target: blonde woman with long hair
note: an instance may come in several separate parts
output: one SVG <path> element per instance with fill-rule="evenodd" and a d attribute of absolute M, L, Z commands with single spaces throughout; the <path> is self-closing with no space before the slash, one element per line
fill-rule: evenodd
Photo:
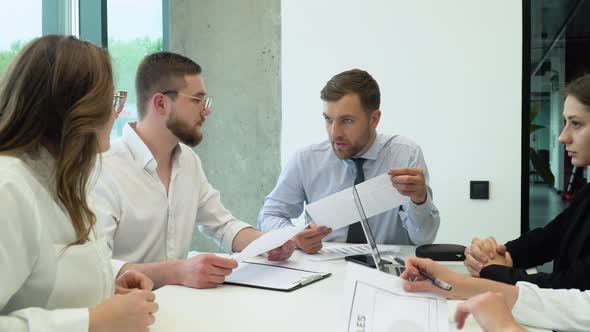
<path fill-rule="evenodd" d="M 110 58 L 105 51 L 89 43 L 70 37 L 53 35 L 35 39 L 21 51 L 4 75 L 0 84 L 0 225 L 0 267 L 0 331 L 145 331 L 154 320 L 153 313 L 157 310 L 151 281 L 139 273 L 131 271 L 114 281 L 110 262 L 110 251 L 95 225 L 95 216 L 89 208 L 86 197 L 98 153 L 109 148 L 109 133 L 115 117 L 113 105 L 114 89 Z"/>

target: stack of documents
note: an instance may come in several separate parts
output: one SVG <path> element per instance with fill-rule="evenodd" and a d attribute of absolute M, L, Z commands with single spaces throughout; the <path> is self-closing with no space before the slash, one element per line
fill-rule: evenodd
<path fill-rule="evenodd" d="M 300 288 L 322 279 L 329 277 L 330 273 L 317 272 L 280 266 L 246 262 L 240 262 L 238 268 L 233 271 L 230 275 L 225 278 L 225 283 L 279 291 L 292 291 Z"/>
<path fill-rule="evenodd" d="M 356 255 L 371 254 L 372 250 L 368 244 L 339 244 L 325 243 L 323 248 L 315 254 L 310 255 L 308 254 L 302 253 L 303 258 L 310 261 L 325 261 L 332 260 L 341 259 L 347 256 Z M 392 253 L 397 253 L 400 251 L 400 247 L 389 245 L 387 250 L 380 249 L 383 254 Z"/>
<path fill-rule="evenodd" d="M 225 278 L 225 283 L 272 290 L 287 291 L 291 291 L 300 288 L 327 277 L 331 275 L 330 273 L 317 272 L 272 264 L 246 262 L 248 260 L 265 253 L 282 245 L 292 238 L 303 229 L 307 225 L 299 225 L 291 227 L 287 227 L 270 231 L 265 233 L 248 245 L 242 252 L 230 256 L 239 262 L 239 266 L 230 275 Z"/>

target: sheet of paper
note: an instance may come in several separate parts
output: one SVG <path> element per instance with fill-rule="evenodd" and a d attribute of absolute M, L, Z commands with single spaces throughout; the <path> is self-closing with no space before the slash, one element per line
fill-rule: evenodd
<path fill-rule="evenodd" d="M 267 232 L 252 242 L 243 250 L 239 253 L 232 255 L 232 258 L 238 261 L 242 261 L 262 254 L 281 246 L 307 226 L 302 224 L 294 226 L 277 229 Z"/>
<path fill-rule="evenodd" d="M 353 197 L 352 188 L 348 188 L 307 205 L 306 211 L 317 225 L 322 225 L 330 227 L 334 230 L 346 226 L 361 220 Z M 408 198 L 402 195 L 392 186 L 389 174 L 382 174 L 356 186 L 361 201 L 367 218 L 371 217 L 399 206 L 406 202 Z"/>
<path fill-rule="evenodd" d="M 370 246 L 367 244 L 344 244 L 338 245 L 326 246 L 316 253 L 312 255 L 302 253 L 303 258 L 307 260 L 314 261 L 324 261 L 340 259 L 352 255 L 369 254 L 372 252 Z M 394 253 L 398 253 L 400 251 L 399 247 L 394 247 L 390 246 L 387 250 L 380 250 L 380 253 L 383 255 Z"/>
<path fill-rule="evenodd" d="M 346 273 L 346 284 L 348 295 L 347 311 L 349 315 L 345 331 L 354 332 L 361 330 L 367 332 L 388 332 L 393 331 L 416 332 L 448 332 L 450 329 L 447 300 L 435 294 L 421 293 L 407 293 L 402 288 L 405 281 L 395 276 L 353 263 L 348 263 Z"/>

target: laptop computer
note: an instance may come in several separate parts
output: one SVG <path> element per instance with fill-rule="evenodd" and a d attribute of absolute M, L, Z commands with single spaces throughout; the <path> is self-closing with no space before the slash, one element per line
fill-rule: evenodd
<path fill-rule="evenodd" d="M 361 255 L 349 256 L 344 259 L 351 261 L 378 269 L 379 271 L 398 276 L 402 274 L 405 269 L 403 266 L 383 259 L 379 251 L 370 227 L 355 185 L 353 185 L 352 189 L 355 203 L 360 217 L 360 222 L 371 251 L 371 255 Z M 443 265 L 448 269 L 456 273 L 469 276 L 469 272 L 465 267 L 462 262 L 447 262 Z"/>
<path fill-rule="evenodd" d="M 353 185 L 352 189 L 355 203 L 360 217 L 360 222 L 371 251 L 371 255 L 360 255 L 347 257 L 347 260 L 352 261 L 373 267 L 374 266 L 379 271 L 398 276 L 402 274 L 405 268 L 399 265 L 383 259 L 382 258 L 375 241 L 365 213 L 356 188 L 356 185 Z"/>

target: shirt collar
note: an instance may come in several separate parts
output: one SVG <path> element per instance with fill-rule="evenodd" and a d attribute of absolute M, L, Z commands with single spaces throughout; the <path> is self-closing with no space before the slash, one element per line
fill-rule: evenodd
<path fill-rule="evenodd" d="M 129 122 L 124 126 L 122 134 L 122 139 L 128 146 L 131 152 L 134 159 L 139 163 L 142 168 L 151 168 L 155 169 L 157 167 L 156 162 L 151 152 L 147 146 L 135 131 L 136 122 Z"/>
<path fill-rule="evenodd" d="M 157 161 L 154 159 L 153 155 L 147 146 L 139 136 L 135 129 L 137 122 L 129 122 L 124 126 L 122 134 L 122 140 L 126 142 L 134 158 L 142 168 L 147 169 L 153 172 L 157 167 Z M 179 144 L 177 144 L 172 153 L 173 162 L 180 168 L 180 164 L 177 162 L 183 152 Z"/>
<path fill-rule="evenodd" d="M 384 138 L 380 135 L 376 134 L 375 140 L 372 145 L 366 152 L 359 156 L 356 157 L 358 157 L 370 160 L 375 160 L 377 159 L 379 154 L 383 147 L 385 142 Z"/>

